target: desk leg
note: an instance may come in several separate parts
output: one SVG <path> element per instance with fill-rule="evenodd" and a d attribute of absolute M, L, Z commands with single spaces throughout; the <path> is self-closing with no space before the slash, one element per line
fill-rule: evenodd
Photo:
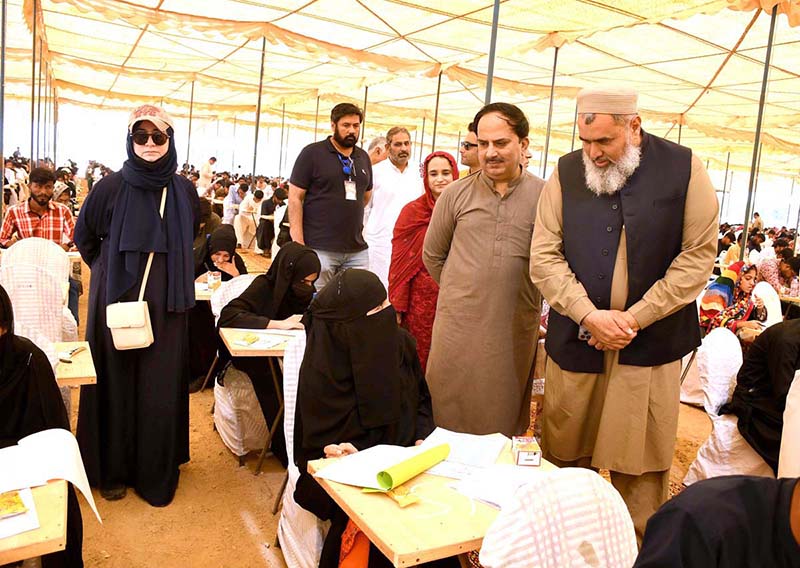
<path fill-rule="evenodd" d="M 279 403 L 279 407 L 275 417 L 270 427 L 267 439 L 265 445 L 260 454 L 254 475 L 259 475 L 263 462 L 270 447 L 272 439 L 280 420 L 283 418 L 284 406 L 284 402 L 281 390 L 281 386 L 277 374 L 275 367 L 275 363 L 272 358 L 268 358 L 268 361 L 273 382 L 273 386 Z"/>

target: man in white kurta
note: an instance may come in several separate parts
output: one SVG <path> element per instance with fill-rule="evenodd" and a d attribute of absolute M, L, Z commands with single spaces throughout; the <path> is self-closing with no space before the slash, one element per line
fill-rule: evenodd
<path fill-rule="evenodd" d="M 395 224 L 403 207 L 423 194 L 423 186 L 418 168 L 408 165 L 411 154 L 411 143 L 408 131 L 402 127 L 393 127 L 387 134 L 387 148 L 388 158 L 373 167 L 373 195 L 371 208 L 364 233 L 369 249 L 369 270 L 376 274 L 388 291 L 388 276 L 392 251 L 392 238 Z"/>

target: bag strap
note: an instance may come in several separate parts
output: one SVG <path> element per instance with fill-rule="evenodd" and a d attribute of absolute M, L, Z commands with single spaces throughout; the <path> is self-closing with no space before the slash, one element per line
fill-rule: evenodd
<path fill-rule="evenodd" d="M 146 284 L 149 274 L 151 267 L 154 254 L 154 251 L 150 251 L 152 252 L 149 254 L 138 299 L 139 302 L 143 301 Z M 162 191 L 161 201 L 160 206 L 159 215 L 161 219 L 163 219 L 165 204 L 166 199 L 167 187 L 165 186 Z"/>

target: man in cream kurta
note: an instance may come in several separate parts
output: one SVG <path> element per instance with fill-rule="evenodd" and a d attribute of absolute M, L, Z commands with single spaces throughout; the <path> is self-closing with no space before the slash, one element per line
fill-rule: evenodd
<path fill-rule="evenodd" d="M 530 244 L 538 199 L 544 182 L 520 167 L 521 151 L 528 146 L 528 123 L 521 111 L 512 105 L 496 103 L 484 107 L 476 117 L 482 171 L 451 183 L 437 201 L 424 243 L 423 259 L 430 275 L 441 285 L 426 375 L 436 424 L 452 430 L 477 434 L 500 432 L 510 436 L 524 433 L 529 423 L 532 367 L 538 332 L 541 297 L 528 275 Z"/>
<path fill-rule="evenodd" d="M 642 132 L 636 109 L 636 94 L 586 90 L 579 94 L 579 120 L 584 155 L 571 158 L 572 169 L 583 168 L 578 177 L 587 179 L 584 189 L 569 189 L 570 203 L 589 203 L 587 218 L 615 213 L 622 221 L 616 250 L 594 244 L 618 228 L 603 221 L 594 234 L 588 224 L 581 227 L 578 237 L 586 250 L 577 253 L 569 247 L 576 235 L 570 234 L 564 219 L 575 214 L 564 206 L 568 193 L 562 185 L 566 155 L 547 183 L 540 199 L 531 252 L 531 277 L 557 315 L 571 328 L 560 344 L 548 344 L 542 444 L 547 459 L 561 466 L 577 466 L 610 469 L 612 483 L 620 492 L 633 517 L 637 538 L 641 540 L 647 519 L 668 498 L 669 476 L 678 424 L 680 358 L 648 366 L 640 362 L 662 349 L 671 358 L 670 345 L 682 342 L 682 337 L 698 334 L 696 309 L 692 306 L 711 272 L 716 251 L 717 197 L 700 159 L 685 149 Z M 641 282 L 643 239 L 661 239 L 662 226 L 677 232 L 677 253 L 658 260 L 666 269 L 639 298 L 628 295 L 633 275 Z M 572 360 L 553 361 L 552 354 L 571 341 L 579 323 L 593 334 L 589 345 L 603 351 L 598 372 L 575 372 Z M 669 172 L 673 164 L 656 164 L 652 158 L 659 148 L 667 155 L 685 156 L 684 202 L 669 193 L 681 185 L 658 175 L 648 178 L 648 168 L 663 167 Z M 623 170 L 632 145 L 642 158 L 614 187 L 596 190 L 586 173 L 620 166 Z M 611 274 L 598 271 L 579 279 L 578 257 L 613 268 Z M 665 328 L 659 322 L 683 315 L 669 333 L 654 337 L 653 331 Z M 597 279 L 611 279 L 609 298 L 587 290 L 599 290 Z M 671 218 L 659 219 L 659 211 L 670 211 Z M 573 348 L 595 353 L 586 345 Z M 620 145 L 615 153 L 613 146 L 620 135 Z M 581 202 L 580 193 L 593 191 Z"/>

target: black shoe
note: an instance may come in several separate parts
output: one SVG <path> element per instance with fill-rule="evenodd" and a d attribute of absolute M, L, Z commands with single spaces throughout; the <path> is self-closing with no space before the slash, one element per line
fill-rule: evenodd
<path fill-rule="evenodd" d="M 100 490 L 101 496 L 106 500 L 110 501 L 114 501 L 122 499 L 126 496 L 127 492 L 126 486 L 122 485 L 117 485 L 110 488 Z"/>

